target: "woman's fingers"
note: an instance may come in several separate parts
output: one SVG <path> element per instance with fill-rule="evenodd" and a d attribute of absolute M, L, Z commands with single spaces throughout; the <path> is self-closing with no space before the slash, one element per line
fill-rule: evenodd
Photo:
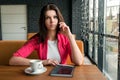
<path fill-rule="evenodd" d="M 59 26 L 61 31 L 62 32 L 66 31 L 68 27 L 64 22 L 60 22 L 59 24 L 61 25 Z"/>
<path fill-rule="evenodd" d="M 56 60 L 53 60 L 53 63 L 56 65 L 60 63 Z"/>
<path fill-rule="evenodd" d="M 51 64 L 55 66 L 60 63 L 56 60 L 54 58 L 51 63 L 53 63 Z"/>
<path fill-rule="evenodd" d="M 48 60 L 44 60 L 43 64 L 44 62 L 44 65 L 52 65 L 54 66 L 60 63 L 56 60 L 54 59 L 46 59 Z"/>
<path fill-rule="evenodd" d="M 60 32 L 63 34 L 67 36 L 71 35 L 71 30 L 70 32 L 69 26 L 68 26 L 63 22 L 58 23 L 60 24 L 59 28 L 60 26 Z"/>

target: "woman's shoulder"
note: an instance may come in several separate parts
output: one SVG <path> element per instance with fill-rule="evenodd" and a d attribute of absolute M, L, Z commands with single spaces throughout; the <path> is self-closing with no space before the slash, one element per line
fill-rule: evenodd
<path fill-rule="evenodd" d="M 34 43 L 38 44 L 39 40 L 39 34 L 36 34 L 30 38 L 27 42 L 28 43 L 33 43 L 36 44 Z"/>

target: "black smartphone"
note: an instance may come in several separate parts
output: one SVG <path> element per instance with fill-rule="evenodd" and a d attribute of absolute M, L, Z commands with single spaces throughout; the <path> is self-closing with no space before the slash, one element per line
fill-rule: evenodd
<path fill-rule="evenodd" d="M 57 27 L 57 31 L 60 31 L 60 24 L 58 24 Z"/>

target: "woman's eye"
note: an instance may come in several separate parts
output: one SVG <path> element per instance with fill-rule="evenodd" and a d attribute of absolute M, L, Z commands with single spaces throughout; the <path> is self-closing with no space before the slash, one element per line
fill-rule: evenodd
<path fill-rule="evenodd" d="M 49 17 L 45 17 L 45 19 L 49 19 Z"/>
<path fill-rule="evenodd" d="M 58 19 L 58 17 L 56 16 L 53 17 Z"/>
<path fill-rule="evenodd" d="M 53 19 L 51 17 L 47 16 L 46 15 L 45 19 Z M 58 19 L 58 17 L 57 16 L 53 16 L 54 19 Z"/>

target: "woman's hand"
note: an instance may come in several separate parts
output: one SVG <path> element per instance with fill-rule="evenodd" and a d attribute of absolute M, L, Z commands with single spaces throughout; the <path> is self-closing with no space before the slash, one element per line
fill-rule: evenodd
<path fill-rule="evenodd" d="M 43 60 L 43 65 L 51 65 L 55 66 L 60 63 L 56 60 L 54 59 L 46 59 L 48 60 Z"/>
<path fill-rule="evenodd" d="M 73 36 L 69 28 L 69 26 L 68 26 L 63 22 L 58 23 L 60 24 L 60 32 L 66 35 L 68 38 L 70 42 L 71 50 L 71 56 L 72 62 L 76 64 L 77 65 L 81 65 L 83 61 L 83 54 L 82 56 L 81 52 L 76 43 L 75 38 L 73 38 Z"/>
<path fill-rule="evenodd" d="M 60 24 L 59 28 L 60 26 L 60 32 L 68 37 L 70 37 L 72 34 L 69 28 L 69 26 L 67 26 L 65 22 L 61 22 L 58 24 Z"/>

